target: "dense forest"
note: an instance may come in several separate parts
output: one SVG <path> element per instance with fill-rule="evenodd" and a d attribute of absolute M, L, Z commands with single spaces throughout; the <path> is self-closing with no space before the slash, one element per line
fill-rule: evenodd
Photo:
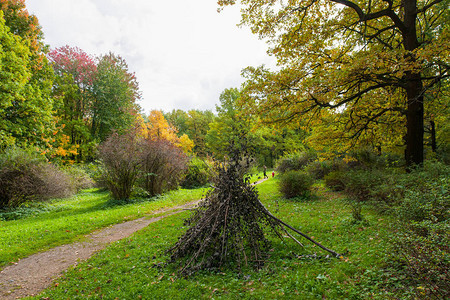
<path fill-rule="evenodd" d="M 151 199 L 180 188 L 193 189 L 221 183 L 221 189 L 228 190 L 220 174 L 236 148 L 243 152 L 248 165 L 239 180 L 246 181 L 247 176 L 275 171 L 280 197 L 288 201 L 312 201 L 319 187 L 335 193 L 342 193 L 350 210 L 353 224 L 369 224 L 364 211 L 372 211 L 400 225 L 392 232 L 391 255 L 381 268 L 408 288 L 404 294 L 389 280 L 391 297 L 445 298 L 449 296 L 448 279 L 449 256 L 450 94 L 449 78 L 450 62 L 450 13 L 448 0 L 387 0 L 379 1 L 313 0 L 277 1 L 253 0 L 218 0 L 219 11 L 240 2 L 242 15 L 242 25 L 250 27 L 253 33 L 268 41 L 268 53 L 276 58 L 278 65 L 275 71 L 259 65 L 243 69 L 244 85 L 222 90 L 214 110 L 143 111 L 139 104 L 141 97 L 138 79 L 120 54 L 109 52 L 98 56 L 87 53 L 75 45 L 54 48 L 44 43 L 44 33 L 36 16 L 29 14 L 23 0 L 0 0 L 0 221 L 5 222 L 18 218 L 25 208 L 49 199 L 68 197 L 88 188 L 109 191 L 110 198 L 120 203 L 128 204 L 139 199 Z"/>

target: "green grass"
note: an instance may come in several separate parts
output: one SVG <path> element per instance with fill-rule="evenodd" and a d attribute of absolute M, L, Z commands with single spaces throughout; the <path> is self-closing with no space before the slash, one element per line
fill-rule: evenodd
<path fill-rule="evenodd" d="M 97 229 L 110 225 L 138 218 L 164 208 L 172 207 L 201 198 L 206 189 L 170 191 L 167 195 L 146 200 L 136 200 L 132 204 L 118 205 L 112 202 L 108 192 L 101 191 L 93 189 L 85 191 L 71 198 L 54 200 L 45 205 L 47 210 L 21 219 L 9 221 L 0 221 L 0 267 L 37 252 L 49 249 L 55 246 L 72 242 Z"/>
<path fill-rule="evenodd" d="M 372 212 L 364 211 L 367 223 L 352 223 L 351 218 L 351 210 L 339 199 L 319 189 L 317 200 L 303 201 L 284 200 L 277 190 L 277 179 L 267 181 L 258 186 L 261 200 L 274 214 L 337 252 L 349 252 L 343 259 L 327 258 L 327 253 L 303 239 L 299 238 L 305 245 L 303 249 L 289 239 L 282 241 L 272 237 L 273 247 L 270 259 L 262 270 L 258 272 L 247 268 L 240 274 L 233 270 L 225 269 L 219 273 L 200 273 L 188 279 L 176 277 L 176 271 L 172 266 L 163 265 L 167 258 L 164 252 L 185 229 L 182 225 L 182 220 L 190 214 L 186 212 L 168 217 L 151 225 L 130 237 L 110 246 L 90 259 L 69 270 L 54 286 L 32 299 L 89 299 L 204 299 L 208 298 L 221 299 L 363 299 L 373 298 L 385 299 L 390 297 L 385 290 L 386 280 L 381 271 L 389 248 L 387 242 L 389 235 L 388 226 L 389 220 L 383 219 Z"/>

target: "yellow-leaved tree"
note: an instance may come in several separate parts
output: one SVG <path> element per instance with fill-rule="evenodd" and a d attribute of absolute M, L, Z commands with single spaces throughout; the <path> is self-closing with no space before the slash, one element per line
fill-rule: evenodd
<path fill-rule="evenodd" d="M 242 23 L 251 27 L 252 31 L 270 42 L 269 53 L 276 57 L 280 70 L 272 71 L 263 67 L 246 69 L 247 84 L 245 101 L 247 107 L 271 122 L 286 122 L 311 119 L 311 125 L 318 125 L 315 129 L 325 135 L 331 143 L 340 143 L 345 147 L 354 144 L 371 142 L 378 147 L 392 146 L 399 142 L 403 145 L 407 165 L 422 164 L 424 157 L 424 116 L 428 101 L 443 103 L 441 107 L 448 107 L 448 99 L 445 95 L 450 66 L 450 34 L 448 0 L 374 0 L 369 2 L 360 0 L 220 0 L 218 5 L 225 6 L 240 2 L 242 6 Z M 435 114 L 442 114 L 446 109 L 436 109 Z M 431 91 L 436 92 L 432 97 L 428 97 Z"/>
<path fill-rule="evenodd" d="M 185 134 L 184 134 L 179 137 L 177 135 L 177 129 L 169 124 L 165 118 L 162 112 L 157 110 L 153 110 L 148 117 L 147 122 L 145 122 L 146 127 L 144 131 L 145 137 L 149 139 L 158 140 L 166 140 L 183 150 L 183 152 L 188 153 L 192 151 L 194 144 L 192 140 Z"/>

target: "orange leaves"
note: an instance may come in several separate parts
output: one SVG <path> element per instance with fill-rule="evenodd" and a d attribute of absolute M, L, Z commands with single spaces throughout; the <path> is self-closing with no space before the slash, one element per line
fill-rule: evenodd
<path fill-rule="evenodd" d="M 145 124 L 144 132 L 149 139 L 158 140 L 166 140 L 179 148 L 183 150 L 183 152 L 188 153 L 192 150 L 194 146 L 194 142 L 185 134 L 180 137 L 177 136 L 177 129 L 169 124 L 163 115 L 161 111 L 154 110 L 150 112 L 148 120 Z"/>

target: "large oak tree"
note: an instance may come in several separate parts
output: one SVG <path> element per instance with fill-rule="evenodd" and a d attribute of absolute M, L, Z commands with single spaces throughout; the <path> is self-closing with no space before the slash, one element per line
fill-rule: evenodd
<path fill-rule="evenodd" d="M 264 68 L 248 68 L 245 72 L 249 79 L 247 90 L 247 104 L 271 121 L 290 121 L 305 118 L 312 120 L 327 120 L 335 129 L 335 138 L 340 140 L 347 139 L 353 141 L 373 135 L 372 140 L 404 134 L 406 163 L 410 165 L 422 163 L 424 158 L 424 97 L 449 77 L 449 19 L 448 0 L 373 0 L 369 1 L 327 0 L 242 0 L 242 23 L 250 26 L 253 32 L 268 40 L 271 46 L 268 52 L 276 57 L 280 68 L 276 71 L 270 71 Z M 236 4 L 236 0 L 219 0 L 221 6 Z M 426 99 L 433 101 L 440 96 L 439 92 Z"/>

